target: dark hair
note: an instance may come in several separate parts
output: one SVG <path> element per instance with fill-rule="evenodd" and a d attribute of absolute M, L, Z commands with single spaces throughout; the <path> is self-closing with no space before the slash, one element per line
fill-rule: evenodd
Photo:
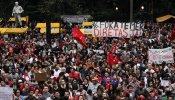
<path fill-rule="evenodd" d="M 18 90 L 19 92 L 20 90 L 20 96 L 22 93 L 23 92 L 19 89 L 18 89 L 14 91 L 16 96 Z"/>
<path fill-rule="evenodd" d="M 90 95 L 92 95 L 92 90 L 90 89 L 86 92 Z"/>
<path fill-rule="evenodd" d="M 127 87 L 129 90 L 130 86 L 132 88 L 134 87 L 132 85 L 128 85 Z"/>
<path fill-rule="evenodd" d="M 144 86 L 145 85 L 143 81 L 142 83 L 141 81 L 140 86 Z"/>
<path fill-rule="evenodd" d="M 99 98 L 95 96 L 93 96 L 93 100 L 99 100 Z"/>
<path fill-rule="evenodd" d="M 137 76 L 134 72 L 132 75 L 133 77 L 137 77 Z"/>
<path fill-rule="evenodd" d="M 170 97 L 173 98 L 174 96 L 173 95 L 169 95 L 168 98 Z"/>

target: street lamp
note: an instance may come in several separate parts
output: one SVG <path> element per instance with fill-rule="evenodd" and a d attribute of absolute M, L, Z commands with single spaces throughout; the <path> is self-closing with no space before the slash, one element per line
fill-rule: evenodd
<path fill-rule="evenodd" d="M 145 12 L 144 11 L 144 6 L 142 5 L 140 9 L 141 19 L 142 20 L 146 19 L 144 17 Z"/>
<path fill-rule="evenodd" d="M 116 11 L 118 11 L 118 7 L 116 7 Z"/>
<path fill-rule="evenodd" d="M 141 9 L 142 10 L 144 10 L 144 6 L 142 4 Z"/>
<path fill-rule="evenodd" d="M 130 0 L 130 23 L 133 22 L 133 0 Z"/>

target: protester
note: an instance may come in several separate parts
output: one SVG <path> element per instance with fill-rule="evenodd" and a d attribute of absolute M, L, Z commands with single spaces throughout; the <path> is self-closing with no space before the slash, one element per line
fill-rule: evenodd
<path fill-rule="evenodd" d="M 156 100 L 160 100 L 166 98 L 166 100 L 173 100 L 175 95 L 175 67 L 174 63 L 169 63 L 163 62 L 162 64 L 148 63 L 148 49 L 160 49 L 170 47 L 174 48 L 172 41 L 168 38 L 172 32 L 174 26 L 171 24 L 167 24 L 163 25 L 159 24 L 145 23 L 144 33 L 140 37 L 122 38 L 94 38 L 90 36 L 86 36 L 86 40 L 87 48 L 74 39 L 70 33 L 52 35 L 52 45 L 46 44 L 46 35 L 41 33 L 34 29 L 24 34 L 19 35 L 17 34 L 0 35 L 1 39 L 0 48 L 0 87 L 9 87 L 14 89 L 14 100 L 85 100 Z M 47 73 L 46 80 L 44 81 L 39 81 L 34 78 L 36 78 L 35 73 Z M 112 66 L 108 62 L 108 55 L 110 52 L 115 59 L 115 62 L 112 62 Z M 117 52 L 112 52 L 113 49 Z M 43 76 L 38 79 L 44 78 Z"/>

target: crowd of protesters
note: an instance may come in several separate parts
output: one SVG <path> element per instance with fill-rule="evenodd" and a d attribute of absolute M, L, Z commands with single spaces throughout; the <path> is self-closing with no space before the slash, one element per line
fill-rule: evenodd
<path fill-rule="evenodd" d="M 141 37 L 132 37 L 127 39 L 123 38 L 94 38 L 90 36 L 86 36 L 86 42 L 89 47 L 84 47 L 72 38 L 71 33 L 68 33 L 52 35 L 52 41 L 51 45 L 47 44 L 45 34 L 41 34 L 38 30 L 33 29 L 24 34 L 16 34 L 0 35 L 0 87 L 11 87 L 14 91 L 13 99 L 16 100 L 174 100 L 175 92 L 175 68 L 174 64 L 168 64 L 164 62 L 161 64 L 148 63 L 148 55 L 147 51 L 151 48 L 158 49 L 169 47 L 174 48 L 172 42 L 168 37 L 172 33 L 174 26 L 171 24 L 157 24 L 145 23 L 144 32 Z M 116 54 L 114 56 L 120 59 L 118 63 L 110 66 L 107 61 L 107 51 L 111 49 L 116 41 L 118 41 Z M 39 81 L 35 80 L 35 73 L 43 73 L 47 73 L 47 81 Z M 167 80 L 169 85 L 165 86 L 161 84 L 161 79 Z"/>

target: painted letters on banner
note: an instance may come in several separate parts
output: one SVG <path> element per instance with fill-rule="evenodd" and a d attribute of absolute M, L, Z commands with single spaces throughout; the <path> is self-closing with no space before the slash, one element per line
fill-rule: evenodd
<path fill-rule="evenodd" d="M 173 52 L 171 47 L 167 47 L 169 48 L 159 49 L 149 49 L 148 54 L 149 61 L 147 62 L 151 63 L 160 64 L 163 62 L 170 63 L 174 63 L 174 61 Z"/>
<path fill-rule="evenodd" d="M 120 22 L 92 22 L 92 36 L 95 37 L 118 37 L 129 38 L 135 36 L 142 36 L 143 32 L 143 28 L 144 28 L 142 23 L 126 23 L 122 22 L 124 23 Z"/>

